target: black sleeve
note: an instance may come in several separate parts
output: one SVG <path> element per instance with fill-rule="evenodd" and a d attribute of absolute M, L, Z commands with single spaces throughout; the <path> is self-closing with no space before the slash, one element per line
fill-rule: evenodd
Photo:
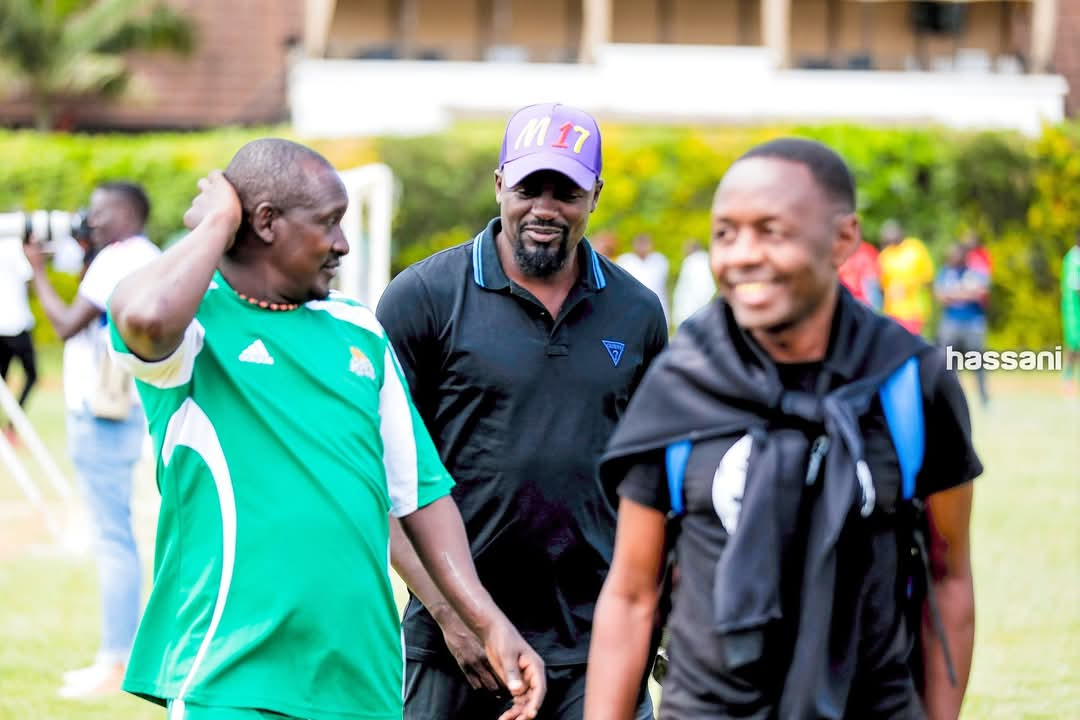
<path fill-rule="evenodd" d="M 441 354 L 438 348 L 436 322 L 434 307 L 427 289 L 419 274 L 412 268 L 408 268 L 394 278 L 383 292 L 376 310 L 376 316 L 386 332 L 406 378 L 413 399 L 423 415 L 423 404 L 430 396 L 427 386 L 431 384 Z"/>
<path fill-rule="evenodd" d="M 619 496 L 632 500 L 640 504 L 666 513 L 671 509 L 670 496 L 663 461 L 663 452 L 656 452 L 637 456 L 627 459 L 625 475 L 618 485 L 617 491 Z"/>
<path fill-rule="evenodd" d="M 667 348 L 669 340 L 669 333 L 666 320 L 658 298 L 654 296 L 655 302 L 651 310 L 651 321 L 647 332 L 643 356 L 644 360 L 640 373 L 634 380 L 631 394 L 636 390 L 652 362 Z"/>
<path fill-rule="evenodd" d="M 917 496 L 924 498 L 933 494 L 971 481 L 984 471 L 973 445 L 969 410 L 962 387 L 955 372 L 946 367 L 944 353 L 936 349 L 921 356 L 921 378 L 924 389 L 924 412 L 926 431 L 926 451 L 922 468 L 917 479 Z"/>
<path fill-rule="evenodd" d="M 646 365 L 650 364 L 653 359 L 666 349 L 669 341 L 669 332 L 667 322 L 659 302 L 657 302 L 653 313 L 653 320 L 649 339 L 646 352 Z"/>

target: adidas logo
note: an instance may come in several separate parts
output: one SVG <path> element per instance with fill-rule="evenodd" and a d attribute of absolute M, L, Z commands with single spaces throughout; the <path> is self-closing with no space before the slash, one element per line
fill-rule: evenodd
<path fill-rule="evenodd" d="M 257 339 L 241 352 L 238 359 L 242 362 L 265 365 L 273 365 L 275 361 L 266 348 L 261 339 Z"/>
<path fill-rule="evenodd" d="M 372 380 L 376 379 L 374 368 L 370 361 L 362 351 L 355 347 L 350 347 L 351 357 L 349 369 L 353 373 L 358 376 Z"/>

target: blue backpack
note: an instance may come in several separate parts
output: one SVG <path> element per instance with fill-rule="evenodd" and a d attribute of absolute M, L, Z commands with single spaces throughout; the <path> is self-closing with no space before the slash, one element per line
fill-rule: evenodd
<path fill-rule="evenodd" d="M 918 357 L 913 355 L 883 383 L 878 393 L 892 440 L 898 456 L 902 482 L 902 501 L 910 501 L 914 498 L 916 479 L 923 463 L 925 452 L 925 427 Z M 667 446 L 665 453 L 665 466 L 673 515 L 678 516 L 684 514 L 683 486 L 686 466 L 692 447 L 692 440 L 683 440 Z"/>

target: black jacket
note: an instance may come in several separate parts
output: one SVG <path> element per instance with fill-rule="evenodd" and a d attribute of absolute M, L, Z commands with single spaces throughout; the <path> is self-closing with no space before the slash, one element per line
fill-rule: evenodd
<path fill-rule="evenodd" d="M 767 657 L 785 680 L 771 715 L 783 718 L 845 718 L 859 662 L 868 662 L 864 648 L 873 645 L 854 610 L 867 601 L 861 583 L 853 580 L 878 572 L 895 573 L 897 567 L 883 568 L 872 552 L 844 552 L 842 542 L 871 547 L 895 545 L 894 511 L 900 490 L 894 481 L 885 486 L 869 477 L 859 423 L 870 408 L 881 383 L 913 355 L 929 350 L 928 345 L 890 320 L 876 315 L 842 289 L 817 394 L 785 389 L 774 363 L 736 324 L 729 308 L 721 299 L 683 324 L 670 348 L 652 367 L 613 437 L 601 463 L 601 480 L 610 492 L 635 458 L 683 439 L 697 441 L 746 431 L 754 438 L 738 527 L 718 560 L 713 582 L 712 627 L 723 639 L 721 671 L 733 671 Z M 778 526 L 778 503 L 791 502 L 776 493 L 779 468 L 808 467 L 790 459 L 808 457 L 811 441 L 823 435 L 830 444 L 820 477 L 806 477 L 806 491 L 796 501 L 805 506 L 806 532 L 795 535 Z M 801 595 L 797 603 L 785 602 L 781 592 L 781 569 L 793 565 L 802 567 Z M 776 642 L 776 626 L 796 628 L 795 636 Z"/>

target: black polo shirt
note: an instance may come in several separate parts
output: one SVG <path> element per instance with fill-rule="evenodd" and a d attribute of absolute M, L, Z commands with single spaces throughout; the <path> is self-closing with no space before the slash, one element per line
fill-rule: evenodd
<path fill-rule="evenodd" d="M 452 494 L 461 510 L 479 576 L 498 605 L 549 665 L 577 664 L 586 662 L 594 606 L 612 557 L 616 515 L 595 480 L 596 463 L 649 363 L 667 344 L 667 325 L 657 296 L 582 240 L 577 252 L 582 273 L 555 319 L 531 293 L 509 280 L 501 266 L 495 243 L 501 220 L 495 218 L 473 241 L 435 254 L 398 274 L 385 291 L 376 312 L 391 340 L 409 384 L 413 399 L 456 485 Z M 437 625 L 415 597 L 411 597 L 403 620 L 408 658 L 421 659 L 448 653 Z"/>
<path fill-rule="evenodd" d="M 726 670 L 721 653 L 723 639 L 713 628 L 713 584 L 717 563 L 730 535 L 721 516 L 730 517 L 732 497 L 741 497 L 737 467 L 745 467 L 745 454 L 734 448 L 742 433 L 695 443 L 686 464 L 683 499 L 685 511 L 677 546 L 680 569 L 668 623 L 670 667 L 664 688 L 660 720 L 709 720 L 774 717 L 797 624 L 802 569 L 801 560 L 781 568 L 781 592 L 784 614 L 782 637 L 772 642 L 777 653 L 735 671 Z M 876 536 L 873 552 L 878 561 L 868 579 L 841 578 L 841 582 L 865 582 L 861 622 L 880 643 L 864 649 L 873 662 L 860 662 L 846 718 L 909 718 L 922 717 L 907 659 L 917 629 L 907 627 L 896 599 L 900 560 L 897 542 Z M 967 405 L 957 376 L 946 368 L 944 354 L 932 347 L 919 356 L 926 434 L 926 450 L 915 493 L 922 498 L 972 480 L 983 471 L 973 446 Z M 859 335 L 852 329 L 857 318 L 840 302 L 824 362 L 776 365 L 785 389 L 820 393 L 858 379 L 845 341 Z M 859 422 L 867 460 L 876 486 L 900 489 L 899 463 L 879 399 Z M 806 534 L 806 508 L 811 496 L 804 485 L 808 457 L 786 459 L 793 464 L 777 472 L 779 525 L 784 545 Z M 639 456 L 617 488 L 620 495 L 665 513 L 672 510 L 662 452 Z"/>

